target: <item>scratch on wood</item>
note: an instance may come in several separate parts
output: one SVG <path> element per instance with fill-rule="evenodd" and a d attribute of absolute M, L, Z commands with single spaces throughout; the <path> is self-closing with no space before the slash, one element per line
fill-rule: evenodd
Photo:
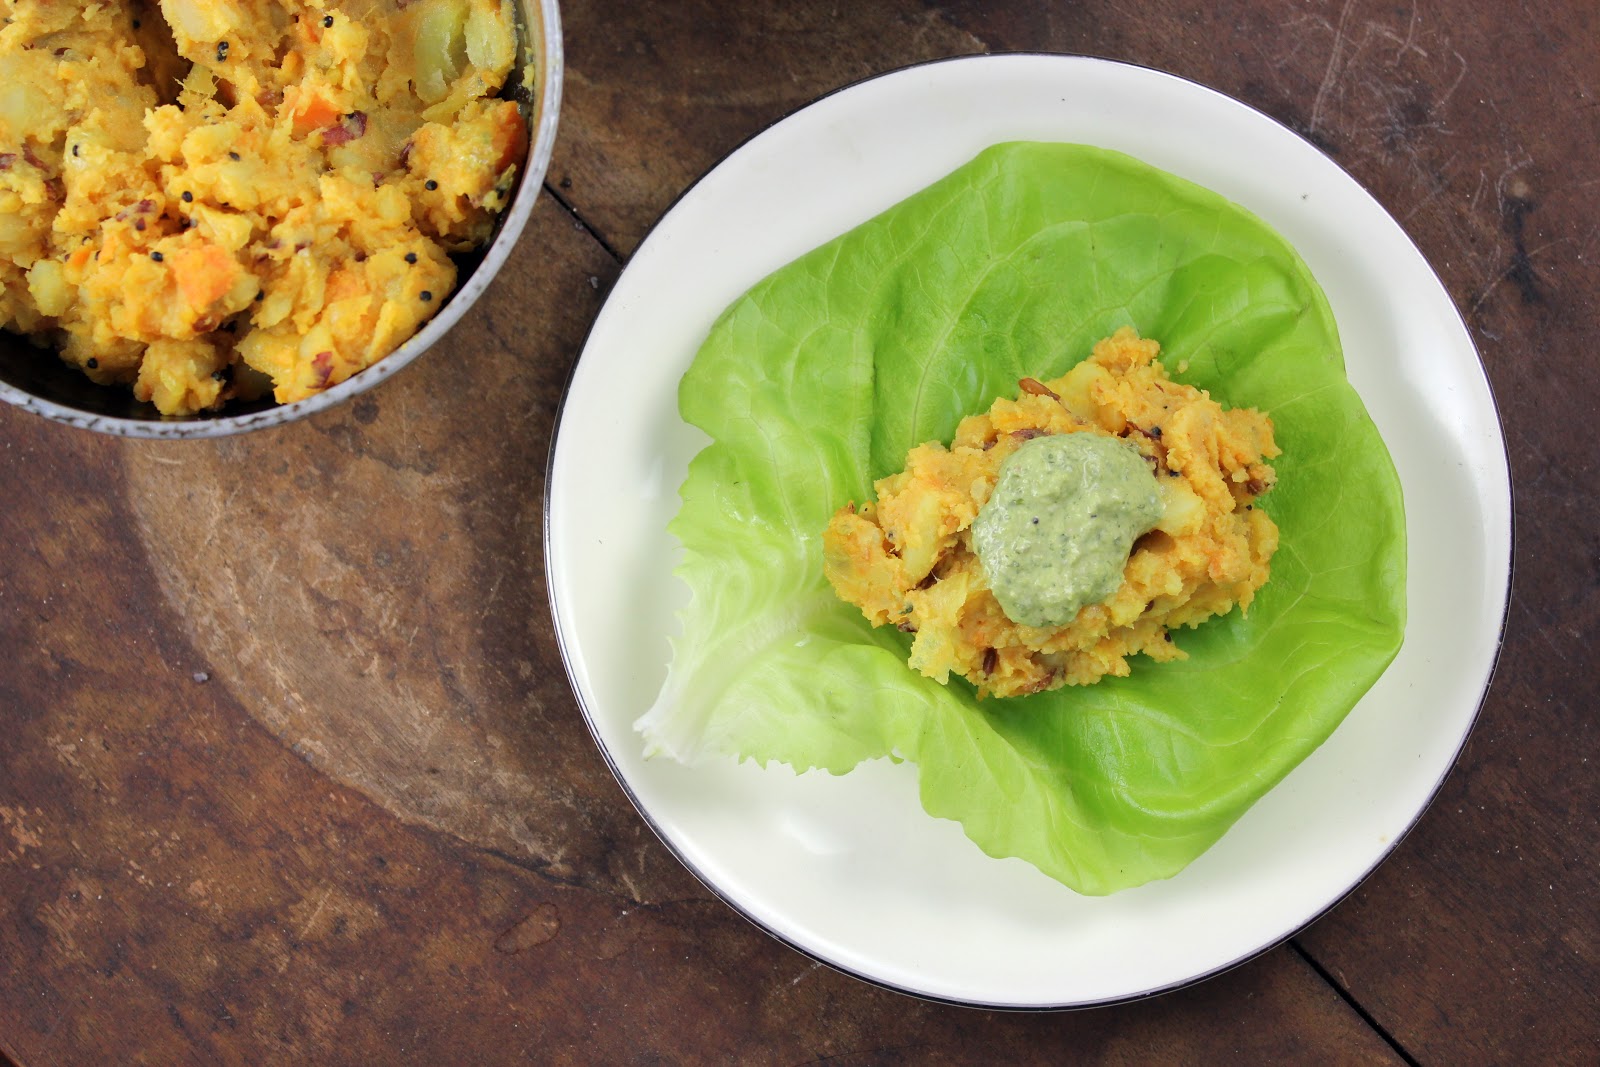
<path fill-rule="evenodd" d="M 225 518 L 231 516 L 234 501 L 239 492 L 240 486 L 236 484 L 228 493 L 221 505 L 214 507 L 208 517 L 208 527 L 206 535 L 202 543 L 203 547 L 210 547 L 223 527 Z"/>
<path fill-rule="evenodd" d="M 639 885 L 629 872 L 625 870 L 618 870 L 616 873 L 618 881 L 622 883 L 628 897 L 636 901 L 642 901 L 644 896 Z"/>
<path fill-rule="evenodd" d="M 562 926 L 559 911 L 553 904 L 546 902 L 540 904 L 524 919 L 500 935 L 494 943 L 494 948 L 504 954 L 513 954 L 548 943 L 556 936 Z"/>
<path fill-rule="evenodd" d="M 1600 223 L 1591 227 L 1581 241 L 1577 243 L 1576 258 L 1580 261 L 1585 261 L 1595 244 L 1596 238 L 1600 233 Z"/>
<path fill-rule="evenodd" d="M 1401 40 L 1395 35 L 1388 35 L 1400 45 L 1390 66 L 1398 67 L 1403 58 L 1408 51 L 1413 51 L 1424 58 L 1428 58 L 1428 53 L 1415 43 L 1415 37 L 1420 18 L 1417 1 L 1413 0 L 1412 4 L 1405 38 Z"/>
<path fill-rule="evenodd" d="M 1484 190 L 1487 186 L 1487 176 L 1486 171 L 1480 169 L 1476 186 L 1473 193 L 1469 199 L 1469 206 L 1473 211 L 1477 210 L 1480 204 Z"/>
<path fill-rule="evenodd" d="M 822 967 L 822 964 L 814 962 L 793 979 L 790 983 L 791 988 L 799 984 L 799 983 L 813 974 Z"/>
<path fill-rule="evenodd" d="M 301 926 L 297 936 L 303 937 L 312 926 L 317 918 L 325 907 L 332 892 L 331 887 L 324 890 L 315 907 L 305 922 Z"/>
<path fill-rule="evenodd" d="M 1453 55 L 1460 65 L 1456 76 L 1447 90 L 1440 96 L 1437 107 L 1443 107 L 1453 96 L 1466 77 L 1469 67 L 1466 57 L 1459 51 L 1453 50 Z"/>
<path fill-rule="evenodd" d="M 1308 126 L 1309 132 L 1316 133 L 1319 129 L 1322 112 L 1327 98 L 1341 71 L 1341 59 L 1346 39 L 1345 28 L 1355 0 L 1346 0 L 1337 25 L 1334 29 L 1334 38 L 1324 75 L 1315 98 Z"/>

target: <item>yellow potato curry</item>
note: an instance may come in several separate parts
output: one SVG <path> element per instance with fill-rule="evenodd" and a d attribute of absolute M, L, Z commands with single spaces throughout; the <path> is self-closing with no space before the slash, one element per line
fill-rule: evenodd
<path fill-rule="evenodd" d="M 0 324 L 51 346 L 96 382 L 124 384 L 167 416 L 191 414 L 271 392 L 280 403 L 310 397 L 393 352 L 436 312 L 457 281 L 451 255 L 487 241 L 527 145 L 526 125 L 515 103 L 496 97 L 515 61 L 516 37 L 510 0 L 102 0 L 92 3 L 0 0 Z"/>
<path fill-rule="evenodd" d="M 1268 460 L 1279 455 L 1269 417 L 1252 409 L 1226 410 L 1206 392 L 1171 380 L 1158 358 L 1159 345 L 1126 327 L 1096 345 L 1091 356 L 1054 382 L 1022 379 L 1017 399 L 997 398 L 988 412 L 963 419 L 949 448 L 935 441 L 912 448 L 903 471 L 876 482 L 876 502 L 840 509 L 824 532 L 825 574 L 841 598 L 859 607 L 873 625 L 894 625 L 913 635 L 910 666 L 943 683 L 952 671 L 969 679 L 981 695 L 1014 696 L 1129 674 L 1128 657 L 1140 653 L 1160 662 L 1185 658 L 1169 632 L 1248 605 L 1265 580 L 1279 539 L 1276 524 L 1254 503 L 1276 480 Z M 1015 529 L 1034 530 L 1049 497 L 1012 484 L 1018 473 L 1050 470 L 1015 463 L 1048 436 L 1096 434 L 1113 441 L 1086 452 L 1109 452 L 1110 465 L 1131 464 L 1136 478 L 1148 483 L 1148 510 L 1125 506 L 1123 514 L 1143 514 L 1117 554 L 1110 582 L 1089 604 L 1067 599 L 1068 613 L 1057 621 L 1031 625 L 1008 616 L 995 592 L 998 551 L 976 552 L 974 533 L 1001 504 L 1018 505 Z M 1128 494 L 1120 489 L 1079 510 L 1075 539 L 1101 542 L 1094 524 Z M 1042 542 L 1021 544 L 1014 555 L 1026 560 L 1052 548 Z"/>

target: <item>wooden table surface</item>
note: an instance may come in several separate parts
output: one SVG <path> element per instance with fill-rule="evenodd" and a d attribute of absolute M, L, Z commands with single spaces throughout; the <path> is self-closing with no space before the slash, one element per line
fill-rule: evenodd
<path fill-rule="evenodd" d="M 438 350 L 350 405 L 286 427 L 219 442 L 126 443 L 0 410 L 0 1048 L 18 1064 L 342 1062 L 1184 1062 L 1299 1059 L 1456 1064 L 1594 1062 L 1600 1037 L 1597 752 L 1600 502 L 1594 487 L 1600 254 L 1600 9 L 1589 0 L 1251 0 L 1043 3 L 1038 0 L 756 0 L 629 4 L 568 0 L 565 114 L 546 190 L 513 258 L 486 296 Z M 766 937 L 706 891 L 650 834 L 615 783 L 580 720 L 552 635 L 543 576 L 540 497 L 549 436 L 564 380 L 609 287 L 652 223 L 685 186 L 761 127 L 829 89 L 930 56 L 1040 49 L 1129 59 L 1194 79 L 1253 104 L 1317 143 L 1389 208 L 1436 268 L 1472 330 L 1501 405 L 1516 491 L 1516 578 L 1500 669 L 1461 762 L 1411 836 L 1347 901 L 1290 942 L 1219 978 L 1145 1002 L 1078 1013 L 1006 1014 L 931 1005 L 836 974 Z"/>

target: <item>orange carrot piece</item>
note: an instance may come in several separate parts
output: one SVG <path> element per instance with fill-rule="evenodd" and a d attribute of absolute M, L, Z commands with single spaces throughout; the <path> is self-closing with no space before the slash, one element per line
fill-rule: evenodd
<path fill-rule="evenodd" d="M 227 252 L 215 245 L 206 244 L 177 251 L 170 258 L 175 279 L 184 298 L 197 313 L 207 309 L 231 290 L 239 269 L 237 264 Z"/>
<path fill-rule="evenodd" d="M 507 167 L 522 160 L 527 148 L 527 129 L 521 114 L 514 103 L 505 100 L 501 105 L 495 118 L 493 141 L 498 156 L 493 173 L 499 175 Z"/>
<path fill-rule="evenodd" d="M 294 112 L 294 130 L 297 135 L 303 136 L 341 121 L 342 116 L 338 109 L 330 102 L 321 96 L 312 95 L 301 102 Z"/>

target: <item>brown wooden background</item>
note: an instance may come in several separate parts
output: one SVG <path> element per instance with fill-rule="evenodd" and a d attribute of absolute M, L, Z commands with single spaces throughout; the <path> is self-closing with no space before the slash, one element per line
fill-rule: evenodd
<path fill-rule="evenodd" d="M 0 410 L 0 1048 L 20 1063 L 716 1062 L 829 1063 L 1322 1061 L 1459 1063 L 1594 1062 L 1600 1025 L 1596 634 L 1600 611 L 1600 506 L 1595 492 L 1600 228 L 1600 8 L 1588 0 L 1233 0 L 1178 2 L 695 0 L 647 5 L 568 0 L 566 110 L 546 195 L 505 273 L 442 347 L 351 406 L 280 429 L 216 443 L 123 443 Z M 1292 942 L 1220 978 L 1147 1002 L 1081 1013 L 1009 1015 L 928 1005 L 833 973 L 768 939 L 714 899 L 644 829 L 594 750 L 567 687 L 548 621 L 540 542 L 542 471 L 560 388 L 610 284 L 651 223 L 687 184 L 762 126 L 839 84 L 928 57 L 1024 48 L 1135 60 L 1198 80 L 1251 103 L 1315 140 L 1375 194 L 1416 239 L 1466 316 L 1500 400 L 1516 489 L 1516 580 L 1501 668 L 1465 756 L 1416 830 L 1354 896 Z"/>

